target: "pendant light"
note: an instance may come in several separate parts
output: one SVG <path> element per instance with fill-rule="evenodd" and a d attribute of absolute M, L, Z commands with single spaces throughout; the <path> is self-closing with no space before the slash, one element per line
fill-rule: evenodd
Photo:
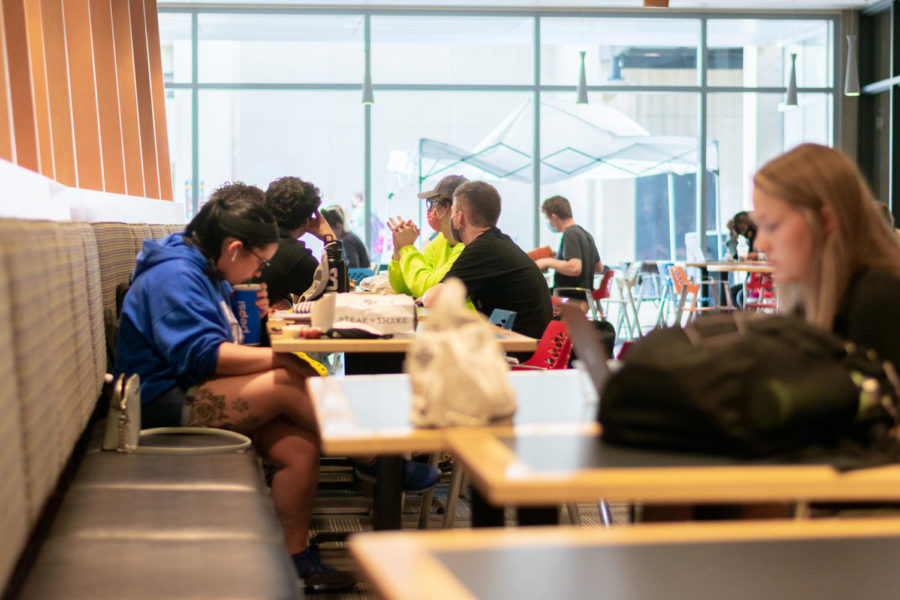
<path fill-rule="evenodd" d="M 798 106 L 798 99 L 796 71 L 796 65 L 797 53 L 790 53 L 791 62 L 790 73 L 788 86 L 784 104 L 789 107 L 794 107 Z"/>
<path fill-rule="evenodd" d="M 847 96 L 860 96 L 860 84 L 858 72 L 858 68 L 856 54 L 856 35 L 847 35 L 847 58 L 844 83 L 844 94 Z"/>
<path fill-rule="evenodd" d="M 580 75 L 577 90 L 577 97 L 576 104 L 588 104 L 585 65 L 585 51 L 580 51 Z"/>
<path fill-rule="evenodd" d="M 371 78 L 370 55 L 370 50 L 364 50 L 365 56 L 365 67 L 362 91 L 362 103 L 366 105 L 370 105 L 374 103 L 373 91 Z"/>

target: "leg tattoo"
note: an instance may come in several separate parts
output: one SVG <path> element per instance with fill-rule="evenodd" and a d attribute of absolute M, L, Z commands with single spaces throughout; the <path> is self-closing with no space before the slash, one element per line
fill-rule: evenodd
<path fill-rule="evenodd" d="M 250 414 L 239 416 L 238 413 L 245 413 L 249 411 L 251 405 L 245 399 L 238 398 L 233 402 L 232 406 L 238 426 L 244 430 L 251 430 L 256 428 L 261 424 L 259 418 Z"/>
<path fill-rule="evenodd" d="M 217 427 L 225 423 L 227 419 L 225 411 L 226 404 L 224 395 L 218 395 L 205 388 L 200 388 L 194 397 L 191 412 L 191 425 L 202 427 Z"/>

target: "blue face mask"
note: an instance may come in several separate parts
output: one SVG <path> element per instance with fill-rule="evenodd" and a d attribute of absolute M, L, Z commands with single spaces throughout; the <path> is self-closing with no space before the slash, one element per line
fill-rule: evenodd
<path fill-rule="evenodd" d="M 545 226 L 548 231 L 554 234 L 557 233 L 549 221 L 545 221 Z"/>

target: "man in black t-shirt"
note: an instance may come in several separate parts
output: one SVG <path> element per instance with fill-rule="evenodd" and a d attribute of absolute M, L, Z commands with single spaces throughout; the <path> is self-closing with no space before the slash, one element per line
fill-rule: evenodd
<path fill-rule="evenodd" d="M 290 308 L 290 294 L 300 295 L 310 286 L 319 263 L 299 237 L 308 232 L 323 241 L 327 236 L 335 237 L 331 228 L 318 211 L 321 201 L 319 189 L 311 183 L 296 177 L 282 177 L 270 183 L 266 192 L 265 205 L 277 219 L 279 230 L 278 250 L 258 280 L 267 284 L 270 307 L 281 309 Z"/>
<path fill-rule="evenodd" d="M 498 190 L 486 183 L 477 181 L 464 183 L 455 190 L 450 217 L 450 230 L 455 242 L 464 242 L 465 248 L 442 280 L 457 276 L 465 285 L 470 299 L 478 311 L 488 316 L 495 308 L 516 311 L 513 331 L 539 339 L 553 316 L 549 290 L 543 277 L 533 260 L 506 235 L 496 227 L 500 214 L 501 202 Z M 429 289 L 423 298 L 426 307 L 431 307 L 444 286 L 443 282 Z"/>
<path fill-rule="evenodd" d="M 570 204 L 566 198 L 557 195 L 545 200 L 541 208 L 542 212 L 547 219 L 552 230 L 564 234 L 556 258 L 543 258 L 535 261 L 542 272 L 550 268 L 554 269 L 554 288 L 566 288 L 575 287 L 593 290 L 594 273 L 599 273 L 604 269 L 595 242 L 591 234 L 574 221 Z M 558 296 L 584 299 L 584 293 L 569 291 L 559 291 Z"/>

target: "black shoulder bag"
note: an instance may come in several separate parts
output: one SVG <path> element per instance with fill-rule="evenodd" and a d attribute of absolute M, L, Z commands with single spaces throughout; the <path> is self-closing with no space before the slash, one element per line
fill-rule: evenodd
<path fill-rule="evenodd" d="M 599 416 L 604 440 L 618 444 L 749 457 L 794 454 L 830 455 L 847 468 L 896 461 L 900 447 L 891 431 L 897 421 L 898 384 L 893 367 L 875 355 L 801 320 L 782 316 L 755 318 L 737 313 L 711 316 L 688 326 L 656 330 L 630 347 L 621 369 L 610 378 L 602 394 Z"/>

